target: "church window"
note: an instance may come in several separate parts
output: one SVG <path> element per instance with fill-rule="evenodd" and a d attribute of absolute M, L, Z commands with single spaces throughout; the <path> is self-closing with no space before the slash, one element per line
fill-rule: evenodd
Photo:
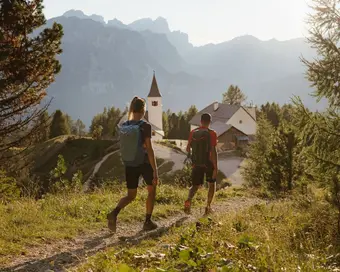
<path fill-rule="evenodd" d="M 241 120 L 240 119 L 239 124 L 242 124 L 244 122 Z"/>
<path fill-rule="evenodd" d="M 152 101 L 152 106 L 158 106 L 158 101 Z"/>

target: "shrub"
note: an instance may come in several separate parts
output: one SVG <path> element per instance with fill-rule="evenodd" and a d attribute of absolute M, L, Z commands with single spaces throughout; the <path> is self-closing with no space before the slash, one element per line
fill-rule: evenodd
<path fill-rule="evenodd" d="M 17 185 L 16 181 L 14 178 L 8 177 L 4 171 L 0 170 L 0 202 L 3 203 L 7 203 L 20 197 L 20 190 Z"/>

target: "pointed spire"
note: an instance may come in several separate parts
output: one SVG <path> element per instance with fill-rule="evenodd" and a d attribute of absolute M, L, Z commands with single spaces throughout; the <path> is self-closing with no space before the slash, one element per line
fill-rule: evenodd
<path fill-rule="evenodd" d="M 153 71 L 153 78 L 150 90 L 148 97 L 162 97 L 162 96 L 158 88 L 157 79 L 156 81 L 155 71 Z"/>

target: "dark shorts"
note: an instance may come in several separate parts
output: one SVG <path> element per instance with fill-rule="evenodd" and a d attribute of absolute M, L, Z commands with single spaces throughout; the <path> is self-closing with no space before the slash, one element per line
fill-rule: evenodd
<path fill-rule="evenodd" d="M 193 167 L 192 172 L 192 184 L 198 186 L 203 185 L 204 183 L 204 178 L 206 178 L 206 181 L 209 183 L 215 183 L 216 181 L 217 180 L 212 178 L 214 169 L 214 167 L 212 163 L 210 163 L 206 166 L 208 167 Z"/>
<path fill-rule="evenodd" d="M 125 175 L 128 189 L 138 189 L 139 179 L 142 176 L 145 181 L 147 185 L 152 185 L 153 179 L 153 171 L 152 166 L 148 163 L 144 163 L 143 165 L 136 167 L 126 166 L 125 169 Z"/>

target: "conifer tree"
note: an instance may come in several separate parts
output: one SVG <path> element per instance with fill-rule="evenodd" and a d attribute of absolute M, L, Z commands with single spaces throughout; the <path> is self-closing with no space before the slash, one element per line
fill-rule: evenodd
<path fill-rule="evenodd" d="M 70 129 L 67 117 L 59 110 L 57 110 L 53 116 L 53 117 L 50 130 L 50 138 L 53 138 L 64 135 L 69 135 L 70 133 Z"/>
<path fill-rule="evenodd" d="M 319 99 L 326 98 L 329 102 L 329 106 L 326 112 L 322 113 L 310 113 L 304 106 L 299 98 L 295 99 L 295 102 L 298 107 L 299 113 L 296 121 L 302 130 L 302 136 L 306 147 L 304 151 L 307 159 L 307 167 L 308 174 L 313 175 L 314 179 L 319 180 L 331 193 L 329 199 L 332 204 L 338 209 L 338 230 L 340 234 L 340 124 L 340 0 L 313 0 L 313 14 L 309 17 L 310 31 L 310 36 L 308 40 L 312 47 L 317 48 L 318 58 L 311 61 L 304 59 L 303 60 L 308 69 L 307 76 L 312 83 L 316 90 L 314 95 Z"/>
<path fill-rule="evenodd" d="M 224 104 L 237 105 L 241 105 L 247 98 L 238 86 L 231 85 L 228 89 L 223 95 L 222 103 Z"/>
<path fill-rule="evenodd" d="M 34 31 L 40 28 L 46 23 L 43 12 L 42 0 L 0 0 L 0 71 L 1 75 L 0 80 L 0 161 L 6 158 L 5 152 L 12 147 L 19 146 L 24 141 L 31 137 L 37 128 L 35 122 L 39 116 L 43 114 L 48 105 L 39 105 L 46 95 L 46 90 L 50 84 L 54 81 L 56 75 L 62 67 L 56 57 L 61 53 L 61 40 L 63 33 L 61 25 L 55 23 L 51 28 L 47 28 L 37 35 L 32 35 Z"/>
<path fill-rule="evenodd" d="M 40 115 L 38 119 L 38 127 L 36 135 L 36 141 L 37 143 L 41 143 L 46 141 L 48 140 L 50 135 L 50 131 L 51 119 L 47 111 L 46 111 Z"/>

